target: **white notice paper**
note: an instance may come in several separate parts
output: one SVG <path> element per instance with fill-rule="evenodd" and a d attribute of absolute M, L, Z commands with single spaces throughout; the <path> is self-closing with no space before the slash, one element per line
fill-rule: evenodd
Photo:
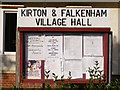
<path fill-rule="evenodd" d="M 55 79 L 51 76 L 53 76 L 52 73 L 56 73 L 54 74 L 57 75 L 59 80 L 62 74 L 61 69 L 62 68 L 61 61 L 59 60 L 54 59 L 56 60 L 52 59 L 49 59 L 51 60 L 46 60 L 45 63 L 45 69 L 46 71 L 50 70 L 49 76 L 50 74 L 49 79 Z"/>
<path fill-rule="evenodd" d="M 103 56 L 103 35 L 98 35 L 100 34 L 96 35 L 98 34 L 85 34 L 84 37 L 83 41 L 84 39 L 83 43 L 84 41 L 84 56 Z"/>
<path fill-rule="evenodd" d="M 25 56 L 27 57 L 24 57 L 28 60 L 44 60 L 44 36 L 40 33 L 26 33 L 25 36 Z"/>
<path fill-rule="evenodd" d="M 58 59 L 62 58 L 62 35 L 58 33 L 57 34 L 55 33 L 47 33 L 45 36 L 45 51 L 46 59 L 49 58 L 57 58 L 55 59 L 60 58 Z"/>
<path fill-rule="evenodd" d="M 72 78 L 73 79 L 83 78 L 82 77 L 82 61 L 80 60 L 65 60 L 64 63 L 64 74 L 66 79 L 69 75 L 69 70 L 71 72 Z"/>
<path fill-rule="evenodd" d="M 82 57 L 82 35 L 65 35 L 64 38 L 64 53 L 65 59 L 81 59 Z"/>
<path fill-rule="evenodd" d="M 104 70 L 104 57 L 84 57 L 82 60 L 82 69 L 83 73 L 86 73 L 86 79 L 89 79 L 90 77 L 88 71 L 88 69 L 89 67 L 93 69 L 93 68 L 95 65 L 95 61 L 98 61 L 100 69 L 100 70 Z"/>

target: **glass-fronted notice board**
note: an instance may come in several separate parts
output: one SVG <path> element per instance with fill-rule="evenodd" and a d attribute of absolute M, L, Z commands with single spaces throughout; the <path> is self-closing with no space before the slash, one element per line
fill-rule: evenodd
<path fill-rule="evenodd" d="M 86 79 L 89 79 L 90 77 L 88 72 L 88 68 L 90 67 L 94 67 L 95 63 L 95 61 L 97 61 L 99 62 L 100 70 L 104 70 L 104 64 L 103 45 L 103 34 L 95 33 L 86 33 L 88 34 L 82 33 L 54 33 L 40 32 L 34 33 L 29 32 L 31 33 L 25 33 L 24 35 L 25 39 L 24 37 L 25 58 L 25 78 L 28 79 L 41 79 L 41 73 L 42 65 L 41 61 L 44 60 L 44 70 L 46 71 L 50 70 L 50 74 L 49 79 L 53 79 L 52 74 L 52 73 L 56 73 L 54 74 L 58 75 L 58 79 L 60 79 L 63 74 L 65 79 L 67 79 L 70 70 L 72 77 L 72 79 L 82 79 L 84 74 L 86 75 Z"/>

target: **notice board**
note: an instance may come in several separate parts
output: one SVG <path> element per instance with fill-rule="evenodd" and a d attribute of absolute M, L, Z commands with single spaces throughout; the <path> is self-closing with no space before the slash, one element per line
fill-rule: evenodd
<path fill-rule="evenodd" d="M 108 80 L 108 72 L 109 74 L 108 66 L 109 60 L 108 56 L 109 42 L 109 36 L 108 36 L 110 31 L 109 18 L 109 9 L 107 8 L 53 8 L 19 8 L 18 11 L 18 30 L 20 34 L 20 72 L 24 72 L 25 76 L 24 80 L 30 80 L 30 79 L 38 81 L 42 79 L 46 79 L 45 76 L 44 72 L 50 70 L 50 74 L 48 79 L 53 79 L 52 74 L 53 73 L 57 74 L 58 76 L 58 80 L 63 74 L 65 79 L 67 79 L 69 71 L 71 71 L 72 77 L 72 82 L 75 83 L 84 83 L 89 82 L 89 78 L 88 67 L 93 67 L 96 60 L 100 62 L 100 68 L 106 76 L 106 83 Z"/>
<path fill-rule="evenodd" d="M 59 80 L 63 74 L 65 76 L 63 77 L 67 80 L 69 71 L 72 73 L 72 79 L 83 79 L 83 77 L 84 73 L 86 77 L 85 78 L 86 80 L 90 78 L 88 71 L 88 68 L 91 67 L 91 68 L 94 67 L 95 61 L 98 61 L 100 65 L 100 70 L 103 70 L 104 72 L 105 67 L 104 46 L 104 38 L 105 38 L 104 34 L 96 33 L 80 33 L 82 32 L 76 33 L 58 33 L 36 32 L 38 33 L 31 32 L 33 33 L 29 32 L 28 33 L 24 33 L 24 41 L 25 61 L 25 75 L 26 79 L 41 79 L 42 75 L 41 71 L 42 69 L 41 61 L 44 60 L 44 72 L 46 69 L 46 71 L 50 70 L 50 74 L 48 79 L 53 79 L 53 77 L 52 73 L 54 73 L 57 75 Z"/>

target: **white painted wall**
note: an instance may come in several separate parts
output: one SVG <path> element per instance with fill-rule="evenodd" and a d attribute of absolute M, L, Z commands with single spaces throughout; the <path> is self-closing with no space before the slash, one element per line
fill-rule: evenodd
<path fill-rule="evenodd" d="M 118 66 L 118 72 L 120 76 L 120 69 L 119 71 L 120 67 L 120 8 L 118 8 L 118 46 L 119 44 L 118 51 L 118 61 L 119 65 Z"/>
<path fill-rule="evenodd" d="M 119 44 L 118 39 L 118 35 L 119 37 L 118 30 L 119 32 L 118 25 L 118 8 L 111 8 L 110 15 L 110 27 L 113 34 L 113 42 L 112 55 L 113 56 L 112 59 L 112 74 L 116 75 L 117 74 L 118 74 L 119 69 L 118 65 L 120 64 L 119 62 L 118 53 L 119 55 L 118 46 L 119 48 L 118 42 Z"/>

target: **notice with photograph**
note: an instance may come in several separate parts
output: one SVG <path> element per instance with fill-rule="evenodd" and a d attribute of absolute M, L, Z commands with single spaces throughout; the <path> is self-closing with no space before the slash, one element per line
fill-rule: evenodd
<path fill-rule="evenodd" d="M 41 79 L 41 60 L 30 60 L 26 61 L 26 78 L 29 79 Z"/>

